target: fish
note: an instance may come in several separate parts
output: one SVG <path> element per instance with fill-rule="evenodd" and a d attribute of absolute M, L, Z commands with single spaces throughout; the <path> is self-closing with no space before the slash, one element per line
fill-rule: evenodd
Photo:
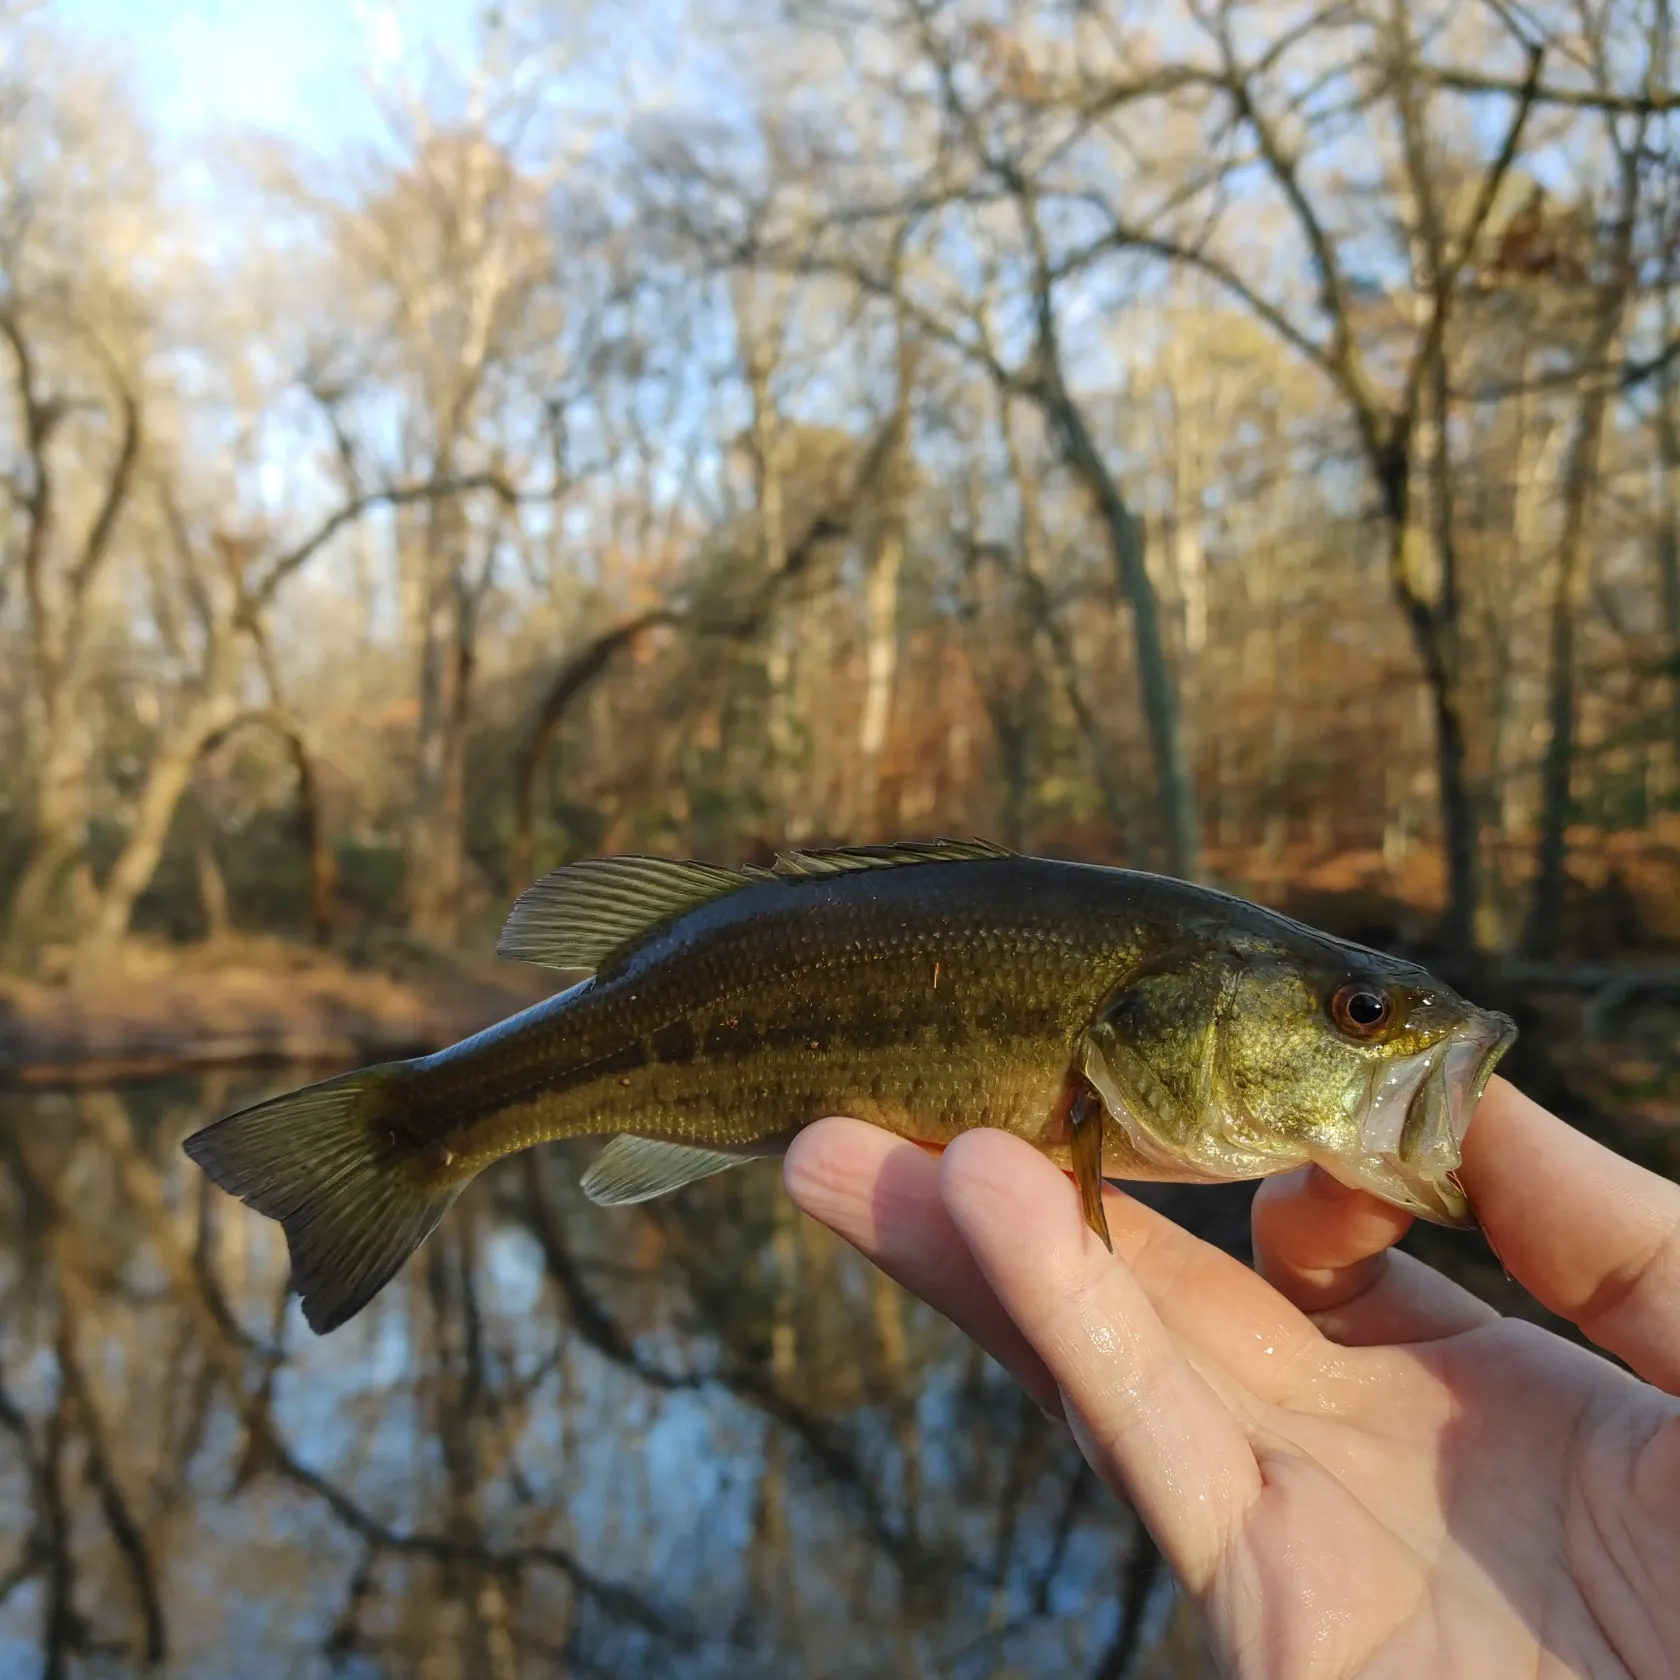
<path fill-rule="evenodd" d="M 496 1160 L 554 1139 L 601 1135 L 610 1140 L 583 1178 L 585 1194 L 602 1205 L 632 1205 L 785 1148 L 801 1127 L 845 1113 L 934 1149 L 979 1126 L 1021 1136 L 1074 1178 L 1087 1225 L 1109 1243 L 1101 1190 L 1106 1179 L 1206 1183 L 1266 1177 L 1308 1164 L 1443 1226 L 1475 1224 L 1457 1172 L 1471 1112 L 1517 1029 L 1507 1016 L 1474 1006 L 1418 964 L 1342 940 L 1212 887 L 1138 871 L 1029 856 L 978 839 L 781 852 L 773 865 L 741 867 L 637 855 L 580 859 L 545 876 L 518 897 L 496 946 L 502 956 L 588 975 L 555 995 L 437 1053 L 362 1068 L 240 1110 L 191 1135 L 184 1151 L 218 1186 L 283 1226 L 305 1322 L 322 1335 L 353 1319 L 399 1271 L 471 1180 Z"/>

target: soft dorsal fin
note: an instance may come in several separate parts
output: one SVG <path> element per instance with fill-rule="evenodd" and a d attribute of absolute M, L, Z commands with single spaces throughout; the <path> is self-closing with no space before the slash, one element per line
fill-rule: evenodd
<path fill-rule="evenodd" d="M 1017 855 L 1009 850 L 984 840 L 942 840 L 778 853 L 774 873 L 783 877 L 818 878 L 858 871 L 928 863 L 1001 859 Z"/>
<path fill-rule="evenodd" d="M 772 872 L 752 866 L 735 870 L 712 864 L 632 855 L 587 859 L 557 869 L 527 889 L 515 903 L 496 948 L 503 957 L 565 969 L 601 970 L 611 959 L 679 915 L 755 882 L 776 879 L 792 882 L 916 864 L 1008 858 L 1017 854 L 985 841 L 937 841 L 779 853 Z"/>
<path fill-rule="evenodd" d="M 605 1206 L 628 1205 L 654 1199 L 744 1162 L 752 1157 L 739 1153 L 728 1153 L 631 1135 L 620 1135 L 611 1141 L 584 1174 L 580 1186 L 592 1201 Z"/>
<path fill-rule="evenodd" d="M 704 863 L 630 855 L 582 860 L 559 868 L 532 885 L 516 901 L 496 946 L 500 956 L 565 969 L 599 970 L 615 952 L 689 910 L 765 877 L 762 871 L 735 870 Z"/>

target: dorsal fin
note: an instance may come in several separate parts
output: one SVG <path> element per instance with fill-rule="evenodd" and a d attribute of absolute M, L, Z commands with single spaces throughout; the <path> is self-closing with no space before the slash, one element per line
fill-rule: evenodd
<path fill-rule="evenodd" d="M 559 868 L 532 885 L 517 900 L 498 939 L 497 950 L 502 957 L 565 969 L 600 970 L 613 954 L 689 910 L 764 878 L 765 871 L 731 869 L 705 863 L 629 855 L 582 860 Z"/>
<path fill-rule="evenodd" d="M 1006 858 L 1017 854 L 983 840 L 936 841 L 778 853 L 773 872 L 751 866 L 735 870 L 712 864 L 632 855 L 587 859 L 559 868 L 532 885 L 518 899 L 503 928 L 496 950 L 502 957 L 560 968 L 596 971 L 675 917 L 752 883 L 772 879 L 793 881 L 826 878 L 858 871 L 931 863 Z"/>
<path fill-rule="evenodd" d="M 851 872 L 917 864 L 1009 858 L 1018 854 L 987 841 L 941 839 L 932 841 L 777 853 L 774 874 L 795 878 L 818 878 Z"/>

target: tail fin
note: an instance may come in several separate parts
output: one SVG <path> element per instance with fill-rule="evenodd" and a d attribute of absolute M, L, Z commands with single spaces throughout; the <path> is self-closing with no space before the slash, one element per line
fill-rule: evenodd
<path fill-rule="evenodd" d="M 309 1326 L 322 1335 L 352 1318 L 394 1276 L 435 1227 L 462 1187 L 460 1179 L 433 1183 L 410 1153 L 399 1152 L 387 1116 L 403 1064 L 390 1063 L 353 1072 L 253 1106 L 212 1124 L 185 1140 L 185 1152 L 215 1183 L 285 1228 L 294 1282 Z"/>

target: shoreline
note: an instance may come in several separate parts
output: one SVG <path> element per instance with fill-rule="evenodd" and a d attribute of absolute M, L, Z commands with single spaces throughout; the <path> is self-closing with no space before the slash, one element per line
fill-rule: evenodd
<path fill-rule="evenodd" d="M 446 952 L 411 954 L 399 965 L 358 964 L 340 953 L 253 939 L 215 947 L 136 946 L 123 951 L 108 973 L 93 982 L 51 984 L 18 975 L 0 974 L 0 1089 L 72 1088 L 264 1065 L 347 1067 L 428 1053 L 488 1026 L 562 988 L 565 976 L 524 965 L 470 961 Z"/>

